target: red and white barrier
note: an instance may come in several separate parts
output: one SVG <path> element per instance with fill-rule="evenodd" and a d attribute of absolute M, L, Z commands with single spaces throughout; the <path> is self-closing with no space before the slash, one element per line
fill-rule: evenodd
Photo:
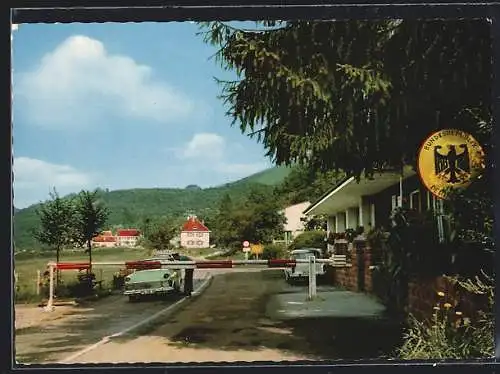
<path fill-rule="evenodd" d="M 309 299 L 315 298 L 316 292 L 316 263 L 324 263 L 336 267 L 344 267 L 348 266 L 345 256 L 339 256 L 328 259 L 316 259 L 313 255 L 307 259 L 280 259 L 258 260 L 211 260 L 189 261 L 152 260 L 117 262 L 92 262 L 92 267 L 97 266 L 121 266 L 127 269 L 141 270 L 167 268 L 178 269 L 210 269 L 233 268 L 244 265 L 265 266 L 269 268 L 287 268 L 294 267 L 300 263 L 305 263 L 309 264 Z M 54 283 L 53 278 L 55 269 L 62 270 L 89 270 L 91 267 L 89 262 L 48 262 L 50 273 L 50 285 L 49 298 L 46 309 L 53 310 Z"/>

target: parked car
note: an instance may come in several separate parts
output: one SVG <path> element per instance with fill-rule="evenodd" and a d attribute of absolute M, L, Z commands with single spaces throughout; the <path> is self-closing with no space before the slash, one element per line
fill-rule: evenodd
<path fill-rule="evenodd" d="M 309 276 L 309 263 L 297 263 L 295 267 L 291 268 L 286 268 L 284 271 L 285 276 L 285 280 L 290 283 L 297 281 L 303 280 L 307 280 Z M 322 253 L 321 249 L 315 248 L 303 248 L 291 251 L 291 259 L 296 259 L 307 260 L 311 256 L 315 256 L 316 259 L 321 258 Z M 324 264 L 316 263 L 316 276 L 319 277 L 324 276 L 326 269 Z"/>
<path fill-rule="evenodd" d="M 184 269 L 159 268 L 161 269 L 151 269 L 137 270 L 130 274 L 125 278 L 124 291 L 124 295 L 128 296 L 130 301 L 138 301 L 142 296 L 149 295 L 166 295 L 172 293 L 179 293 L 183 292 L 184 274 Z M 173 261 L 176 259 L 174 255 L 170 255 L 166 256 L 146 259 L 142 261 L 154 261 L 165 260 Z"/>

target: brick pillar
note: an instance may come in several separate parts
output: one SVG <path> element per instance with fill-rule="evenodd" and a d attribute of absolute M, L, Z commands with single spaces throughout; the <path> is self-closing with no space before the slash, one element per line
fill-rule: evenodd
<path fill-rule="evenodd" d="M 353 248 L 351 252 L 350 251 L 351 257 L 351 261 L 352 267 L 345 269 L 348 274 L 348 281 L 347 288 L 352 291 L 357 291 L 358 286 L 357 281 L 358 269 L 358 265 L 357 261 L 358 261 L 356 248 Z"/>
<path fill-rule="evenodd" d="M 372 266 L 372 256 L 371 249 L 369 246 L 365 246 L 364 255 L 364 263 L 365 291 L 371 293 L 373 289 L 372 284 L 372 271 L 369 266 Z"/>

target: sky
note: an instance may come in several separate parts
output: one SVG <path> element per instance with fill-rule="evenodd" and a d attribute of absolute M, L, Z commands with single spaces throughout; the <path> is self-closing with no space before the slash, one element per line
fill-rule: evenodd
<path fill-rule="evenodd" d="M 263 146 L 240 132 L 237 125 L 233 127 L 221 100 L 217 98 L 220 88 L 213 78 L 234 79 L 236 74 L 223 70 L 212 57 L 216 48 L 204 43 L 201 36 L 196 35 L 199 26 L 190 22 L 167 23 L 87 24 L 22 24 L 12 29 L 14 192 L 14 206 L 21 208 L 46 200 L 54 186 L 60 195 L 98 187 L 111 189 L 185 187 L 193 183 L 205 188 L 233 181 L 270 167 L 271 163 L 264 155 Z"/>

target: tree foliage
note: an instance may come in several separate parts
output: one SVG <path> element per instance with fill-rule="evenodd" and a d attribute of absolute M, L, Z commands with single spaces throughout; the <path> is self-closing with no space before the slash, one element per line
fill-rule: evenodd
<path fill-rule="evenodd" d="M 297 163 L 310 165 L 317 169 L 337 169 L 358 176 L 363 172 L 371 174 L 374 169 L 414 164 L 420 143 L 432 131 L 443 128 L 454 127 L 475 133 L 477 122 L 466 115 L 470 109 L 480 113 L 483 119 L 490 118 L 491 47 L 490 26 L 487 20 L 409 20 L 391 21 L 344 21 L 340 22 L 296 21 L 282 23 L 280 28 L 263 31 L 240 30 L 220 22 L 202 23 L 204 40 L 220 48 L 216 56 L 223 67 L 237 72 L 239 79 L 232 81 L 220 81 L 222 88 L 221 96 L 228 108 L 228 114 L 244 133 L 258 138 L 277 165 Z"/>
<path fill-rule="evenodd" d="M 78 195 L 76 199 L 75 210 L 75 225 L 74 230 L 76 241 L 82 245 L 86 244 L 90 264 L 92 261 L 92 239 L 102 231 L 106 223 L 109 213 L 108 209 L 106 208 L 98 198 L 98 191 L 87 191 L 83 190 Z"/>
<path fill-rule="evenodd" d="M 322 231 L 306 231 L 296 237 L 293 241 L 289 247 L 290 250 L 305 248 L 317 248 L 322 250 L 326 250 L 326 242 L 325 240 L 326 236 L 326 232 Z"/>
<path fill-rule="evenodd" d="M 164 218 L 155 221 L 157 222 L 148 222 L 144 229 L 143 233 L 145 246 L 159 251 L 171 249 L 172 245 L 171 241 L 179 234 L 180 230 L 180 226 L 179 222 L 171 218 Z"/>
<path fill-rule="evenodd" d="M 44 245 L 56 251 L 56 261 L 59 262 L 60 250 L 72 244 L 74 239 L 73 232 L 74 223 L 73 214 L 74 205 L 72 200 L 64 199 L 60 197 L 55 188 L 50 194 L 50 200 L 40 205 L 36 211 L 39 221 L 39 226 L 33 232 L 35 239 Z"/>
<path fill-rule="evenodd" d="M 217 233 L 216 239 L 216 244 L 223 247 L 227 247 L 235 249 L 241 246 L 242 241 L 247 240 L 253 243 L 259 243 L 268 244 L 283 234 L 283 225 L 286 219 L 280 211 L 281 207 L 279 203 L 272 194 L 266 193 L 266 189 L 260 189 L 256 187 L 252 190 L 244 201 L 240 202 L 234 202 L 228 194 L 221 199 L 217 214 L 213 220 L 213 224 L 212 231 Z"/>

